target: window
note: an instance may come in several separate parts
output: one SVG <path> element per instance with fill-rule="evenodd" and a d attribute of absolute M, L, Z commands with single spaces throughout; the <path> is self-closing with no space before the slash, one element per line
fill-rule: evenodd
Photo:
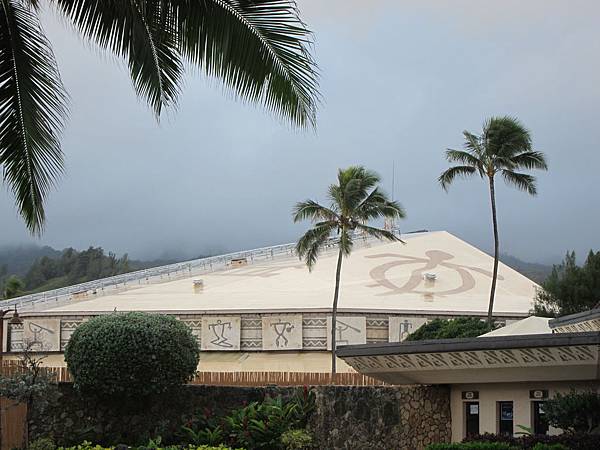
<path fill-rule="evenodd" d="M 498 403 L 498 433 L 502 435 L 512 436 L 514 432 L 513 429 L 513 401 L 503 401 Z"/>
<path fill-rule="evenodd" d="M 532 413 L 532 417 L 533 433 L 537 435 L 540 434 L 544 435 L 548 433 L 548 425 L 545 414 L 544 409 L 545 401 L 531 401 Z"/>
<path fill-rule="evenodd" d="M 479 433 L 479 402 L 464 402 L 465 414 L 465 421 L 466 437 L 480 434 Z"/>

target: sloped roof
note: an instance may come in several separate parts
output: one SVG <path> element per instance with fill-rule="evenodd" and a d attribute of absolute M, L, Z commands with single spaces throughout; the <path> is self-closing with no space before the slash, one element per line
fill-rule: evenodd
<path fill-rule="evenodd" d="M 356 247 L 351 256 L 343 261 L 339 307 L 340 311 L 357 312 L 361 311 L 445 314 L 485 314 L 487 310 L 493 258 L 448 232 L 441 231 L 404 235 L 405 243 L 374 243 Z M 331 309 L 337 252 L 333 249 L 321 256 L 313 271 L 309 272 L 304 264 L 294 257 L 256 263 L 162 283 L 131 287 L 118 293 L 70 302 L 45 311 L 88 312 L 140 310 L 156 311 L 233 312 L 321 311 Z M 526 315 L 531 308 L 537 285 L 508 266 L 500 264 L 494 312 L 506 315 Z M 204 287 L 200 293 L 193 293 L 193 279 L 203 279 Z"/>
<path fill-rule="evenodd" d="M 484 334 L 478 337 L 503 336 L 527 335 L 542 334 L 547 334 L 552 332 L 552 331 L 549 325 L 550 318 L 539 317 L 535 316 L 531 316 L 507 325 L 503 327 Z"/>

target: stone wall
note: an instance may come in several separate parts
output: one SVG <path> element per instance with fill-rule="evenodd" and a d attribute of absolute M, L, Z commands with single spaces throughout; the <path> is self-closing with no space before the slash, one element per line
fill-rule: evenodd
<path fill-rule="evenodd" d="M 318 386 L 313 388 L 315 392 L 315 409 L 309 420 L 309 426 L 319 447 L 323 449 L 374 450 L 421 449 L 431 442 L 448 442 L 451 434 L 449 389 L 444 387 L 381 387 Z M 106 445 L 118 443 L 145 444 L 151 438 L 162 436 L 163 442 L 174 441 L 186 417 L 195 412 L 207 412 L 219 416 L 250 402 L 263 400 L 266 395 L 290 397 L 303 388 L 263 387 L 187 386 L 178 393 L 150 401 L 133 411 L 127 404 L 114 403 L 109 405 L 81 398 L 69 384 L 60 384 L 60 398 L 56 405 L 35 420 L 30 432 L 32 438 L 52 435 L 58 444 L 71 445 L 87 440 Z"/>
<path fill-rule="evenodd" d="M 430 443 L 439 442 L 449 442 L 451 434 L 451 423 L 449 397 L 449 388 L 423 386 L 373 387 L 324 386 L 316 388 L 316 410 L 310 420 L 310 427 L 316 436 L 320 447 L 324 449 L 369 450 L 422 449 Z"/>

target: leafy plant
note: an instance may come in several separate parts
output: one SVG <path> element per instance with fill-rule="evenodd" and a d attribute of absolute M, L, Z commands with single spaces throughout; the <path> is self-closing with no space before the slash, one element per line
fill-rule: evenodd
<path fill-rule="evenodd" d="M 561 444 L 551 444 L 537 443 L 533 448 L 533 450 L 569 450 L 569 448 Z"/>
<path fill-rule="evenodd" d="M 445 339 L 456 338 L 477 337 L 489 331 L 487 324 L 478 318 L 461 317 L 461 318 L 452 319 L 448 320 L 444 319 L 434 319 L 418 328 L 419 329 L 408 335 L 406 341 L 417 341 L 429 339 Z"/>
<path fill-rule="evenodd" d="M 195 338 L 187 326 L 171 316 L 135 312 L 123 314 L 119 313 L 96 317 L 80 325 L 72 335 L 65 350 L 65 360 L 74 380 L 74 387 L 84 394 L 100 396 L 133 398 L 139 396 L 143 397 L 153 394 L 161 394 L 188 381 L 196 371 L 199 358 L 199 349 Z"/>
<path fill-rule="evenodd" d="M 49 438 L 38 438 L 29 443 L 27 447 L 27 450 L 55 450 L 56 446 L 53 440 Z"/>
<path fill-rule="evenodd" d="M 287 450 L 306 449 L 311 447 L 313 443 L 313 437 L 307 430 L 303 429 L 293 429 L 285 432 L 281 435 L 281 442 L 285 449 Z"/>
<path fill-rule="evenodd" d="M 222 427 L 218 425 L 213 428 L 207 427 L 203 429 L 195 431 L 195 430 L 189 427 L 183 426 L 182 429 L 186 438 L 186 441 L 192 444 L 197 445 L 201 445 L 205 444 L 212 445 L 217 445 L 224 441 L 224 435 Z"/>
<path fill-rule="evenodd" d="M 232 446 L 243 447 L 251 449 L 283 449 L 285 445 L 282 441 L 282 436 L 290 430 L 303 428 L 306 424 L 308 417 L 314 408 L 314 394 L 309 388 L 305 388 L 286 401 L 280 396 L 272 398 L 268 397 L 261 402 L 252 402 L 245 406 L 234 410 L 224 417 L 216 418 L 208 411 L 196 415 L 188 420 L 182 431 L 181 439 L 196 445 L 225 442 Z"/>
<path fill-rule="evenodd" d="M 545 402 L 544 409 L 548 423 L 553 426 L 569 432 L 590 433 L 596 430 L 600 429 L 600 393 L 594 391 L 582 392 L 573 391 L 567 394 L 558 393 L 552 398 Z"/>
<path fill-rule="evenodd" d="M 492 442 L 488 443 L 484 442 L 473 442 L 471 443 L 451 443 L 433 444 L 426 447 L 426 450 L 519 450 L 519 448 L 505 443 Z"/>

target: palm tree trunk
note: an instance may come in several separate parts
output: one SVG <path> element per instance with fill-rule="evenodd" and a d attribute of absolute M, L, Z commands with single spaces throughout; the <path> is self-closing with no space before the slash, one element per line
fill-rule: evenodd
<path fill-rule="evenodd" d="M 496 206 L 495 193 L 494 178 L 490 176 L 489 180 L 492 215 L 494 239 L 494 259 L 492 280 L 490 294 L 489 305 L 487 319 L 488 326 L 491 330 L 493 327 L 493 309 L 497 279 L 499 256 L 499 241 Z"/>
<path fill-rule="evenodd" d="M 331 371 L 332 375 L 336 375 L 336 330 L 337 312 L 339 293 L 339 288 L 342 262 L 343 254 L 340 246 L 338 257 L 336 273 L 335 288 L 334 295 L 332 312 L 331 331 L 331 348 L 332 354 Z"/>

